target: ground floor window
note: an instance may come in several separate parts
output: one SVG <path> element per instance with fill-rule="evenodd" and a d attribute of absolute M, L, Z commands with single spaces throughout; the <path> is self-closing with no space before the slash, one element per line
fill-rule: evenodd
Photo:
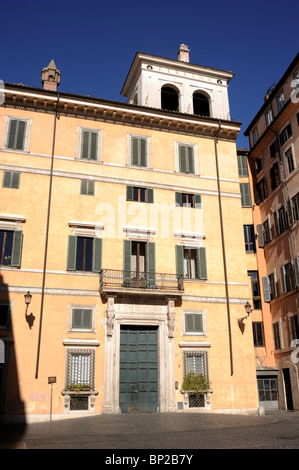
<path fill-rule="evenodd" d="M 209 387 L 208 356 L 207 351 L 202 351 L 188 350 L 183 352 L 184 370 L 184 380 L 182 386 L 185 398 L 184 399 L 188 408 L 197 408 L 206 407 L 207 401 L 207 392 L 210 398 L 210 393 L 208 393 Z M 199 390 L 197 389 L 198 385 L 201 389 Z M 195 384 L 194 388 L 192 384 Z"/>
<path fill-rule="evenodd" d="M 264 377 L 258 377 L 257 380 L 259 400 L 260 405 L 267 409 L 278 409 L 278 395 L 277 376 L 266 376 Z"/>

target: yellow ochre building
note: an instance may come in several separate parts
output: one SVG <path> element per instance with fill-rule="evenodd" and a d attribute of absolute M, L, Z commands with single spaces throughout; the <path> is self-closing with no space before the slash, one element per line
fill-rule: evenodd
<path fill-rule="evenodd" d="M 190 63 L 188 46 L 181 44 L 176 60 L 138 52 L 134 58 L 121 92 L 128 102 L 118 102 L 57 91 L 61 76 L 53 60 L 42 71 L 42 88 L 5 83 L 0 123 L 1 148 L 0 155 L 0 348 L 0 409 L 3 419 L 35 421 L 105 413 L 136 412 L 195 412 L 259 413 L 259 409 L 250 308 L 251 290 L 244 242 L 243 221 L 236 143 L 241 124 L 230 119 L 228 85 L 234 73 Z"/>

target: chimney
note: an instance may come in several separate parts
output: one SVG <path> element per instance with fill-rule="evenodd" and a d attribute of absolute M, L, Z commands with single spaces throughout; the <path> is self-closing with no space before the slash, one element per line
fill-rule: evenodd
<path fill-rule="evenodd" d="M 60 72 L 56 67 L 54 60 L 52 59 L 48 66 L 44 68 L 43 69 L 41 73 L 41 80 L 43 85 L 43 89 L 48 90 L 56 91 L 58 86 L 60 82 L 61 73 Z"/>
<path fill-rule="evenodd" d="M 187 62 L 188 64 L 189 60 L 189 53 L 190 51 L 186 45 L 182 44 L 181 44 L 178 51 L 178 60 L 180 61 Z"/>

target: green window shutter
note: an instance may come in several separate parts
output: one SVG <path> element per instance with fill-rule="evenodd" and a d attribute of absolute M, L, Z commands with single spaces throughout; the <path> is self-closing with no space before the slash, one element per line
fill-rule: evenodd
<path fill-rule="evenodd" d="M 82 130 L 81 141 L 81 158 L 91 160 L 97 160 L 98 140 L 98 134 L 99 133 L 90 131 Z"/>
<path fill-rule="evenodd" d="M 146 167 L 147 165 L 147 143 L 146 139 L 140 139 L 140 166 Z"/>
<path fill-rule="evenodd" d="M 4 171 L 3 178 L 3 182 L 2 186 L 5 188 L 10 188 L 11 186 L 12 172 L 8 171 Z"/>
<path fill-rule="evenodd" d="M 87 194 L 87 180 L 81 180 L 81 187 L 80 194 L 85 195 Z"/>
<path fill-rule="evenodd" d="M 202 208 L 201 203 L 201 195 L 195 195 L 195 208 Z"/>
<path fill-rule="evenodd" d="M 94 181 L 88 181 L 88 189 L 87 194 L 90 195 L 94 195 Z"/>
<path fill-rule="evenodd" d="M 184 174 L 187 170 L 186 154 L 186 150 L 185 146 L 180 145 L 179 148 L 179 172 L 184 172 Z"/>
<path fill-rule="evenodd" d="M 179 276 L 183 277 L 184 275 L 184 247 L 180 245 L 177 245 L 176 248 L 176 273 L 179 278 Z"/>
<path fill-rule="evenodd" d="M 22 246 L 23 236 L 23 232 L 20 230 L 16 230 L 14 233 L 13 241 L 12 254 L 11 262 L 11 266 L 20 267 L 21 263 Z"/>
<path fill-rule="evenodd" d="M 11 119 L 9 122 L 9 126 L 7 142 L 7 148 L 10 149 L 14 149 L 15 147 L 16 130 L 17 124 L 18 121 L 16 120 Z"/>
<path fill-rule="evenodd" d="M 19 127 L 18 125 L 18 130 L 16 142 L 16 146 L 15 148 L 19 150 L 24 150 L 25 131 L 26 127 L 26 122 L 22 121 L 18 121 Z"/>
<path fill-rule="evenodd" d="M 75 270 L 76 268 L 76 260 L 77 242 L 77 238 L 78 237 L 70 235 L 68 239 L 68 247 L 67 266 L 67 270 Z"/>
<path fill-rule="evenodd" d="M 94 181 L 85 180 L 81 180 L 81 187 L 80 194 L 85 195 L 94 195 Z"/>
<path fill-rule="evenodd" d="M 147 256 L 146 260 L 147 276 L 147 281 L 149 285 L 155 285 L 155 273 L 156 269 L 155 264 L 155 243 L 152 242 L 148 242 L 146 246 L 146 256 Z"/>
<path fill-rule="evenodd" d="M 185 316 L 185 331 L 188 332 L 202 332 L 203 330 L 202 314 L 192 314 L 186 313 Z"/>
<path fill-rule="evenodd" d="M 194 166 L 194 148 L 192 147 L 187 147 L 188 155 L 188 171 L 186 172 L 194 174 L 195 173 Z"/>
<path fill-rule="evenodd" d="M 24 121 L 19 120 L 15 119 L 11 119 L 9 122 L 9 126 L 7 142 L 7 148 L 10 149 L 20 150 L 24 150 L 25 133 L 26 129 L 26 122 Z"/>
<path fill-rule="evenodd" d="M 98 141 L 98 134 L 95 132 L 90 132 L 89 145 L 90 145 L 89 158 L 92 160 L 97 160 Z"/>
<path fill-rule="evenodd" d="M 131 241 L 127 240 L 124 240 L 124 245 L 123 266 L 123 277 L 124 287 L 127 287 L 131 285 L 131 261 L 132 245 Z"/>
<path fill-rule="evenodd" d="M 20 177 L 20 173 L 16 172 L 13 172 L 12 175 L 11 188 L 15 189 L 19 189 Z"/>
<path fill-rule="evenodd" d="M 131 164 L 133 165 L 146 167 L 147 165 L 147 140 L 142 138 L 132 137 L 131 140 Z"/>
<path fill-rule="evenodd" d="M 250 207 L 251 205 L 251 199 L 250 194 L 249 183 L 240 183 L 241 201 L 242 207 Z"/>
<path fill-rule="evenodd" d="M 102 239 L 98 238 L 94 238 L 93 243 L 93 272 L 100 272 L 102 268 Z"/>
<path fill-rule="evenodd" d="M 182 207 L 182 193 L 180 193 L 176 192 L 175 194 L 176 206 L 178 207 Z"/>
<path fill-rule="evenodd" d="M 133 201 L 133 187 L 131 186 L 127 186 L 126 189 L 126 200 L 129 201 Z"/>
<path fill-rule="evenodd" d="M 238 172 L 240 177 L 247 176 L 248 176 L 247 161 L 246 155 L 239 155 L 237 156 L 238 160 Z"/>
<path fill-rule="evenodd" d="M 198 279 L 205 280 L 207 280 L 207 275 L 206 256 L 206 248 L 202 247 L 199 247 L 197 251 L 197 259 L 198 275 Z"/>
<path fill-rule="evenodd" d="M 92 310 L 90 309 L 73 309 L 72 314 L 72 328 L 74 328 L 91 329 L 92 325 Z"/>
<path fill-rule="evenodd" d="M 137 138 L 132 138 L 131 141 L 131 164 L 134 165 L 138 165 L 138 160 L 139 144 L 138 146 L 139 139 Z"/>
<path fill-rule="evenodd" d="M 19 187 L 20 177 L 20 173 L 16 172 L 4 171 L 3 180 L 3 187 L 8 188 L 18 189 Z"/>
<path fill-rule="evenodd" d="M 154 193 L 153 188 L 152 190 L 151 188 L 146 190 L 146 201 L 149 203 L 154 203 Z"/>

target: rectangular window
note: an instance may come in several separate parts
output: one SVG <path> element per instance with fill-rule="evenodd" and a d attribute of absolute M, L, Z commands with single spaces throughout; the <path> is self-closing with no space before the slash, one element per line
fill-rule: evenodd
<path fill-rule="evenodd" d="M 252 225 L 243 225 L 244 233 L 245 249 L 246 253 L 254 253 L 255 251 L 255 241 L 254 226 Z"/>
<path fill-rule="evenodd" d="M 277 217 L 279 232 L 277 235 L 282 233 L 288 228 L 288 224 L 286 211 L 284 206 L 282 206 L 277 212 Z"/>
<path fill-rule="evenodd" d="M 279 324 L 278 322 L 277 322 L 273 324 L 273 331 L 274 341 L 275 349 L 280 349 L 281 347 L 280 335 Z"/>
<path fill-rule="evenodd" d="M 272 108 L 270 107 L 266 110 L 265 115 L 265 119 L 267 128 L 271 123 L 273 120 L 273 115 Z"/>
<path fill-rule="evenodd" d="M 292 131 L 291 124 L 288 124 L 283 130 L 280 134 L 279 137 L 280 141 L 280 145 L 283 146 L 292 135 Z"/>
<path fill-rule="evenodd" d="M 198 375 L 202 374 L 206 379 L 209 382 L 208 356 L 208 351 L 184 351 L 184 377 L 191 373 Z"/>
<path fill-rule="evenodd" d="M 180 144 L 178 147 L 179 157 L 179 172 L 185 173 L 189 173 L 194 174 L 195 172 L 194 151 L 194 147 L 192 146 L 184 145 Z"/>
<path fill-rule="evenodd" d="M 135 137 L 131 137 L 131 165 L 145 167 L 147 167 L 147 138 Z"/>
<path fill-rule="evenodd" d="M 81 180 L 81 185 L 80 194 L 83 195 L 94 195 L 94 181 L 86 180 Z"/>
<path fill-rule="evenodd" d="M 71 235 L 69 237 L 68 252 L 67 265 L 67 269 L 70 271 L 97 272 L 101 272 L 102 250 L 102 239 L 98 238 L 87 237 L 83 237 Z"/>
<path fill-rule="evenodd" d="M 238 172 L 240 177 L 244 177 L 248 176 L 247 160 L 247 156 L 245 155 L 239 155 L 241 154 L 237 155 L 238 161 Z"/>
<path fill-rule="evenodd" d="M 269 274 L 268 279 L 269 277 L 270 289 L 270 300 L 274 300 L 273 299 L 278 297 L 278 289 L 276 276 L 276 272 Z"/>
<path fill-rule="evenodd" d="M 257 127 L 255 127 L 252 132 L 252 136 L 253 144 L 254 146 L 258 140 L 259 136 L 258 135 L 258 131 Z"/>
<path fill-rule="evenodd" d="M 203 314 L 201 313 L 185 313 L 185 332 L 188 333 L 203 333 Z"/>
<path fill-rule="evenodd" d="M 292 263 L 287 263 L 287 264 L 283 266 L 280 268 L 282 292 L 285 293 L 289 292 L 295 288 L 295 282 L 293 268 Z"/>
<path fill-rule="evenodd" d="M 258 195 L 259 202 L 263 202 L 265 198 L 266 198 L 268 194 L 267 193 L 267 189 L 266 180 L 264 177 L 263 179 L 259 181 L 256 185 L 256 187 Z"/>
<path fill-rule="evenodd" d="M 270 170 L 271 189 L 273 190 L 277 188 L 280 184 L 280 181 L 279 166 L 277 161 L 276 164 L 275 162 Z"/>
<path fill-rule="evenodd" d="M 70 389 L 74 386 L 82 386 L 84 385 L 88 387 L 92 390 L 94 389 L 94 379 L 95 357 L 95 351 L 86 349 L 80 349 L 76 350 L 68 350 L 67 353 L 66 383 L 66 388 Z"/>
<path fill-rule="evenodd" d="M 176 247 L 176 262 L 177 276 L 181 276 L 187 279 L 195 279 L 206 280 L 207 278 L 206 250 L 204 247 L 196 248 L 191 248 L 178 245 Z"/>
<path fill-rule="evenodd" d="M 293 157 L 292 150 L 290 147 L 285 153 L 285 155 L 287 166 L 288 174 L 292 173 L 294 170 L 294 161 Z"/>
<path fill-rule="evenodd" d="M 251 280 L 251 287 L 253 303 L 253 309 L 261 309 L 261 302 L 260 289 L 258 276 L 258 272 L 256 271 L 248 271 L 248 275 L 250 276 Z"/>
<path fill-rule="evenodd" d="M 280 112 L 283 107 L 285 103 L 284 91 L 282 89 L 278 95 L 277 95 L 276 99 L 278 112 Z"/>
<path fill-rule="evenodd" d="M 92 309 L 84 309 L 74 308 L 72 311 L 72 329 L 77 329 L 90 330 L 92 327 L 92 316 L 93 312 Z"/>
<path fill-rule="evenodd" d="M 251 200 L 249 183 L 240 183 L 241 201 L 242 208 L 243 207 L 251 207 Z"/>
<path fill-rule="evenodd" d="M 261 322 L 252 322 L 253 332 L 254 347 L 264 347 L 264 342 L 263 323 Z"/>
<path fill-rule="evenodd" d="M 9 118 L 8 129 L 7 139 L 6 146 L 7 149 L 18 150 L 25 150 L 26 128 L 28 124 L 27 120 L 23 120 L 11 118 Z"/>
<path fill-rule="evenodd" d="M 271 240 L 271 235 L 270 231 L 269 222 L 267 219 L 262 225 L 263 227 L 264 245 L 267 245 Z"/>
<path fill-rule="evenodd" d="M 123 278 L 124 287 L 149 288 L 154 288 L 156 284 L 155 249 L 155 243 L 151 242 L 141 242 L 126 240 L 124 240 L 124 255 L 123 264 L 124 268 L 123 272 L 124 280 Z"/>
<path fill-rule="evenodd" d="M 176 192 L 176 207 L 180 207 L 201 208 L 201 195 L 197 195 L 184 193 L 180 193 Z"/>
<path fill-rule="evenodd" d="M 0 265 L 5 266 L 9 266 L 20 267 L 21 261 L 21 256 L 23 236 L 23 232 L 20 230 L 11 231 L 7 230 L 0 230 Z"/>
<path fill-rule="evenodd" d="M 5 188 L 19 189 L 20 179 L 20 172 L 4 171 L 3 178 L 3 182 L 2 186 Z"/>
<path fill-rule="evenodd" d="M 292 209 L 293 221 L 295 222 L 299 220 L 299 193 L 297 193 L 292 199 Z"/>
<path fill-rule="evenodd" d="M 289 318 L 290 332 L 290 337 L 291 341 L 295 339 L 299 339 L 299 332 L 298 317 L 297 315 L 293 315 Z"/>
<path fill-rule="evenodd" d="M 269 149 L 270 153 L 270 157 L 273 159 L 279 156 L 279 147 L 277 139 L 276 138 L 270 146 Z"/>
<path fill-rule="evenodd" d="M 126 191 L 126 200 L 129 201 L 143 202 L 152 203 L 154 202 L 154 193 L 153 189 L 147 188 L 135 187 L 131 186 L 127 186 Z"/>
<path fill-rule="evenodd" d="M 0 304 L 0 329 L 4 329 L 7 330 L 11 328 L 11 318 L 10 305 L 8 305 Z"/>
<path fill-rule="evenodd" d="M 98 160 L 98 148 L 99 132 L 90 130 L 81 129 L 81 142 L 80 157 L 81 159 L 90 160 L 94 160 L 94 161 Z"/>
<path fill-rule="evenodd" d="M 259 172 L 260 174 L 261 169 L 262 171 L 263 165 L 262 158 L 260 157 L 255 159 L 255 165 L 257 175 Z"/>

